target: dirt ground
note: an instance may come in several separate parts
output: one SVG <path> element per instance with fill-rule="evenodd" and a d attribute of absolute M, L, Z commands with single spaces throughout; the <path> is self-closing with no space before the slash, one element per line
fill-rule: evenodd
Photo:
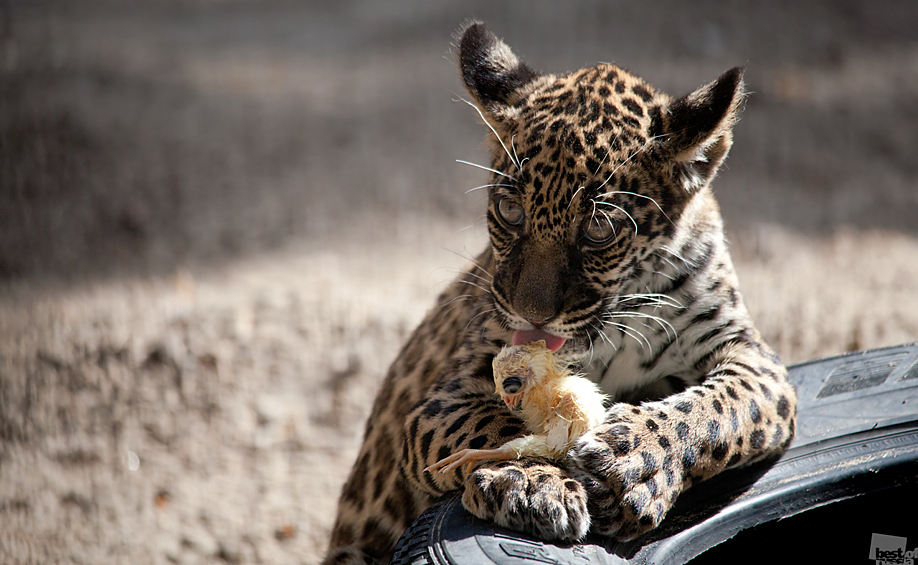
<path fill-rule="evenodd" d="M 733 66 L 745 64 L 751 96 L 737 129 L 734 149 L 716 183 L 746 299 L 766 339 L 790 362 L 918 339 L 918 6 L 913 0 L 878 3 L 835 0 L 756 3 L 536 1 L 437 3 L 422 0 L 314 2 L 204 0 L 58 1 L 0 0 L 0 563 L 316 563 L 324 550 L 340 487 L 355 454 L 372 397 L 397 348 L 446 282 L 484 244 L 481 197 L 465 190 L 483 183 L 484 173 L 454 160 L 484 161 L 484 129 L 467 106 L 453 101 L 462 90 L 448 49 L 452 33 L 466 18 L 482 18 L 535 67 L 558 72 L 605 60 L 622 64 L 673 95 L 687 92 Z"/>

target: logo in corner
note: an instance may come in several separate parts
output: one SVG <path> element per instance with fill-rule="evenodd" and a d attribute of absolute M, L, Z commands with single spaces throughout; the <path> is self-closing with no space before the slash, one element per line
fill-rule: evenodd
<path fill-rule="evenodd" d="M 874 533 L 872 533 L 869 559 L 874 560 L 877 565 L 915 565 L 915 560 L 918 559 L 918 549 L 906 551 L 907 538 Z"/>

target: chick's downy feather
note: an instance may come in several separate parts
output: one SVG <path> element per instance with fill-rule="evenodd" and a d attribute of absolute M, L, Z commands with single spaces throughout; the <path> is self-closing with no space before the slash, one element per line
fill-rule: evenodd
<path fill-rule="evenodd" d="M 504 401 L 506 405 L 523 419 L 530 434 L 510 441 L 495 449 L 465 449 L 444 458 L 426 469 L 448 472 L 465 464 L 469 470 L 475 462 L 488 459 L 514 459 L 526 456 L 535 456 L 559 459 L 565 457 L 575 441 L 602 422 L 605 414 L 604 396 L 596 384 L 581 376 L 575 375 L 559 363 L 543 340 L 532 343 L 507 346 L 494 358 L 493 365 L 496 392 Z"/>
<path fill-rule="evenodd" d="M 605 414 L 603 403 L 605 397 L 596 384 L 581 376 L 571 374 L 541 341 L 524 345 L 505 347 L 493 362 L 495 384 L 497 391 L 502 397 L 507 396 L 502 384 L 509 377 L 518 377 L 524 385 L 511 400 L 532 434 L 509 442 L 504 446 L 516 450 L 519 456 L 543 456 L 557 459 L 565 456 L 575 440 L 601 423 Z"/>

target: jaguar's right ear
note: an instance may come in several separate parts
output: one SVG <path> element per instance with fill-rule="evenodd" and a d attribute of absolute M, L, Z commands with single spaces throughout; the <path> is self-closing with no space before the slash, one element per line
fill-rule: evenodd
<path fill-rule="evenodd" d="M 671 103 L 667 110 L 667 121 L 664 131 L 664 145 L 668 147 L 674 156 L 684 189 L 693 193 L 711 181 L 725 158 L 732 144 L 732 130 L 745 94 L 742 68 L 737 67 L 728 71 L 716 80 Z"/>
<path fill-rule="evenodd" d="M 461 35 L 458 46 L 460 71 L 466 87 L 480 108 L 493 116 L 498 117 L 508 109 L 516 106 L 522 98 L 525 87 L 540 76 L 518 58 L 506 44 L 489 31 L 482 22 L 473 22 L 460 31 Z"/>

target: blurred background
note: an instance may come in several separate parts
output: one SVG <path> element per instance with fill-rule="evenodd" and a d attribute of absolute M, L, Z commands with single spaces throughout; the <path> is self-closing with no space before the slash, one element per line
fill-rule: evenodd
<path fill-rule="evenodd" d="M 456 158 L 486 164 L 485 131 L 473 110 L 456 99 L 463 93 L 452 56 L 453 33 L 468 18 L 482 19 L 536 69 L 561 73 L 599 62 L 616 62 L 673 95 L 683 95 L 736 65 L 745 65 L 750 97 L 736 131 L 732 154 L 715 182 L 744 293 L 761 331 L 787 362 L 916 340 L 918 327 L 918 6 L 913 0 L 874 2 L 845 0 L 746 2 L 480 0 L 446 3 L 420 0 L 284 1 L 224 0 L 0 0 L 0 563 L 316 563 L 324 551 L 340 487 L 353 460 L 374 393 L 399 346 L 447 282 L 485 244 L 482 191 L 465 192 L 485 182 L 485 172 L 455 162 Z"/>

